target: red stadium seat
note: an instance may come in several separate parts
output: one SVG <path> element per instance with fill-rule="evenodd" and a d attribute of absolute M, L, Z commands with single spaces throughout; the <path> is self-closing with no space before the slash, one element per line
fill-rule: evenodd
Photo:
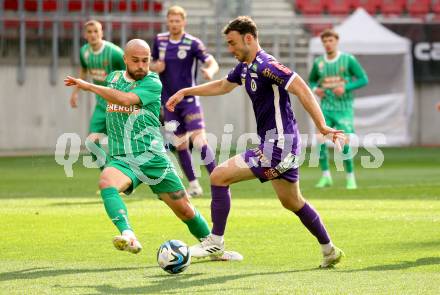
<path fill-rule="evenodd" d="M 127 10 L 129 6 L 126 4 L 129 3 L 131 4 L 131 11 L 134 12 L 138 10 L 138 6 L 136 1 L 134 0 L 121 0 L 123 1 L 119 1 L 118 7 L 119 11 L 125 11 Z"/>
<path fill-rule="evenodd" d="M 310 1 L 303 0 L 299 0 L 301 1 L 297 1 L 296 7 L 302 14 L 309 15 L 316 15 L 323 14 L 325 11 L 325 0 L 308 0 Z"/>
<path fill-rule="evenodd" d="M 440 15 L 440 0 L 433 0 L 431 4 L 432 6 L 431 5 L 432 10 L 436 15 Z"/>
<path fill-rule="evenodd" d="M 327 3 L 326 7 L 329 14 L 338 15 L 346 15 L 350 13 L 354 6 L 355 2 L 356 1 L 350 0 L 328 0 Z"/>
<path fill-rule="evenodd" d="M 382 14 L 389 15 L 402 15 L 406 7 L 406 1 L 404 0 L 382 0 L 380 4 L 379 5 L 379 10 L 380 10 Z"/>
<path fill-rule="evenodd" d="M 67 8 L 69 12 L 77 11 L 81 11 L 82 7 L 82 1 L 80 0 L 69 0 L 67 7 Z"/>
<path fill-rule="evenodd" d="M 419 16 L 423 16 L 430 12 L 430 0 L 409 0 L 407 5 L 408 13 L 412 16 L 418 17 Z"/>
<path fill-rule="evenodd" d="M 355 8 L 356 7 L 360 7 L 364 8 L 367 12 L 374 15 L 375 14 L 376 14 L 379 8 L 379 6 L 381 2 L 380 0 L 356 0 Z"/>
<path fill-rule="evenodd" d="M 112 11 L 112 1 L 99 0 L 95 0 L 93 4 L 93 10 L 97 12 L 102 13 L 104 12 L 106 7 L 104 6 L 108 5 L 108 10 L 109 12 Z"/>
<path fill-rule="evenodd" d="M 18 10 L 18 0 L 5 0 L 4 3 L 4 9 L 7 10 L 14 10 L 14 11 Z"/>

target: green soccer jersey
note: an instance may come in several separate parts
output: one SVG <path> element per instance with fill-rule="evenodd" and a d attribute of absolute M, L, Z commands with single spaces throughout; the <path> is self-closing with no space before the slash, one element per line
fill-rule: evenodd
<path fill-rule="evenodd" d="M 114 71 L 119 70 L 125 70 L 125 64 L 123 58 L 123 50 L 116 45 L 110 42 L 104 40 L 103 45 L 98 51 L 94 51 L 88 43 L 82 46 L 80 50 L 80 61 L 82 68 L 86 69 L 88 73 L 92 79 L 93 83 L 99 85 L 104 85 L 107 75 Z M 103 99 L 97 96 L 97 103 L 105 107 L 106 103 Z"/>
<path fill-rule="evenodd" d="M 107 105 L 106 118 L 107 130 L 109 145 L 109 153 L 111 156 L 143 153 L 147 151 L 153 152 L 154 155 L 161 155 L 165 153 L 162 137 L 160 131 L 160 126 L 159 115 L 160 111 L 162 86 L 158 74 L 150 71 L 143 79 L 136 81 L 128 77 L 125 71 L 115 71 L 108 75 L 106 82 L 106 86 L 124 92 L 130 92 L 135 93 L 139 98 L 141 102 L 137 105 L 125 106 L 109 103 Z"/>
<path fill-rule="evenodd" d="M 309 82 L 312 89 L 314 89 L 318 87 L 324 89 L 325 94 L 321 101 L 321 109 L 329 111 L 343 111 L 352 110 L 353 106 L 353 90 L 357 89 L 364 86 L 368 83 L 368 78 L 366 73 L 358 61 L 353 55 L 346 53 L 338 52 L 337 56 L 333 60 L 328 60 L 325 55 L 318 57 L 314 60 L 313 66 L 309 78 Z M 336 96 L 331 90 L 339 86 L 345 86 L 345 93 L 341 96 Z"/>

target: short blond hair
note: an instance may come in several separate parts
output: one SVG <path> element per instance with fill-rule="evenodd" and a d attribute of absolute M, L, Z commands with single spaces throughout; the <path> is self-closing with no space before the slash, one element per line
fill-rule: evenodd
<path fill-rule="evenodd" d="M 102 31 L 102 25 L 99 21 L 95 20 L 90 20 L 86 22 L 85 22 L 83 27 L 84 27 L 85 30 L 88 26 L 95 26 L 101 29 Z"/>
<path fill-rule="evenodd" d="M 182 16 L 183 20 L 184 18 L 185 20 L 187 15 L 185 9 L 183 7 L 176 5 L 174 5 L 170 7 L 167 12 L 167 18 L 170 15 L 178 15 Z"/>

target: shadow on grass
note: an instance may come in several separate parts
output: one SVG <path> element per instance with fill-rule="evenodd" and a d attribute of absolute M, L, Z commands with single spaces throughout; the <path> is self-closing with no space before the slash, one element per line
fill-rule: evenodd
<path fill-rule="evenodd" d="M 146 267 L 126 267 L 104 268 L 98 268 L 94 269 L 90 268 L 82 269 L 53 269 L 50 267 L 44 267 L 30 268 L 16 271 L 0 273 L 0 281 L 20 280 L 24 279 L 28 280 L 33 279 L 37 279 L 46 277 L 50 277 L 66 275 L 74 274 L 93 273 L 111 272 L 118 271 L 129 271 L 141 269 L 152 268 L 156 268 L 157 266 L 148 266 Z"/>
<path fill-rule="evenodd" d="M 77 206 L 86 205 L 84 206 L 91 205 L 103 205 L 103 203 L 100 196 L 97 196 L 98 200 L 96 201 L 88 201 L 68 202 L 55 202 L 50 204 L 49 206 L 57 207 L 60 206 L 62 207 L 67 206 Z M 138 197 L 124 197 L 123 199 L 126 204 L 134 203 L 143 201 L 146 198 Z"/>
<path fill-rule="evenodd" d="M 321 271 L 315 268 L 313 269 L 309 269 L 273 272 L 263 272 L 229 275 L 216 276 L 208 278 L 193 279 L 201 275 L 207 275 L 202 273 L 171 275 L 166 274 L 160 275 L 146 276 L 146 282 L 151 283 L 150 285 L 146 286 L 117 287 L 108 284 L 98 285 L 71 286 L 67 288 L 90 288 L 101 294 L 148 294 L 167 293 L 169 294 L 176 293 L 180 294 L 185 293 L 185 289 L 197 287 L 203 287 L 211 285 L 228 283 L 229 281 L 243 279 L 256 276 L 276 275 L 301 272 L 312 271 L 314 270 Z M 197 291 L 191 290 L 191 293 L 206 293 L 206 291 Z M 249 288 L 239 288 L 234 290 L 246 290 Z M 231 291 L 229 287 L 227 291 Z M 153 281 L 150 279 L 156 279 Z M 223 287 L 222 290 L 226 290 Z"/>
<path fill-rule="evenodd" d="M 347 271 L 342 271 L 345 272 L 349 272 L 372 271 L 381 271 L 396 270 L 400 270 L 412 268 L 421 266 L 436 265 L 440 265 L 440 257 L 423 257 L 425 258 L 420 258 L 414 261 L 404 261 L 394 264 L 390 264 L 371 266 L 366 268 L 360 269 L 351 270 Z"/>

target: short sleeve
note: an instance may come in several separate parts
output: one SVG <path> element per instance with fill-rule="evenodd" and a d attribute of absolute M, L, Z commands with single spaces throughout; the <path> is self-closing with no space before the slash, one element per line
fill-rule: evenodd
<path fill-rule="evenodd" d="M 140 100 L 142 105 L 147 105 L 154 102 L 160 102 L 162 88 L 162 84 L 161 84 L 159 79 L 157 78 L 149 78 L 149 77 L 144 80 L 143 80 L 134 88 L 129 91 L 129 92 L 134 93 L 138 96 Z"/>
<path fill-rule="evenodd" d="M 292 81 L 294 80 L 297 74 L 284 65 L 275 60 L 272 60 L 265 63 L 258 68 L 261 75 L 268 79 L 271 83 L 284 88 L 287 89 Z"/>
<path fill-rule="evenodd" d="M 208 53 L 206 48 L 202 41 L 198 39 L 196 39 L 193 43 L 193 48 L 195 52 L 195 55 L 197 59 L 204 63 L 211 55 Z"/>
<path fill-rule="evenodd" d="M 242 85 L 241 75 L 243 64 L 239 63 L 241 64 L 239 64 L 229 72 L 226 78 L 229 82 L 239 84 L 237 85 Z"/>

